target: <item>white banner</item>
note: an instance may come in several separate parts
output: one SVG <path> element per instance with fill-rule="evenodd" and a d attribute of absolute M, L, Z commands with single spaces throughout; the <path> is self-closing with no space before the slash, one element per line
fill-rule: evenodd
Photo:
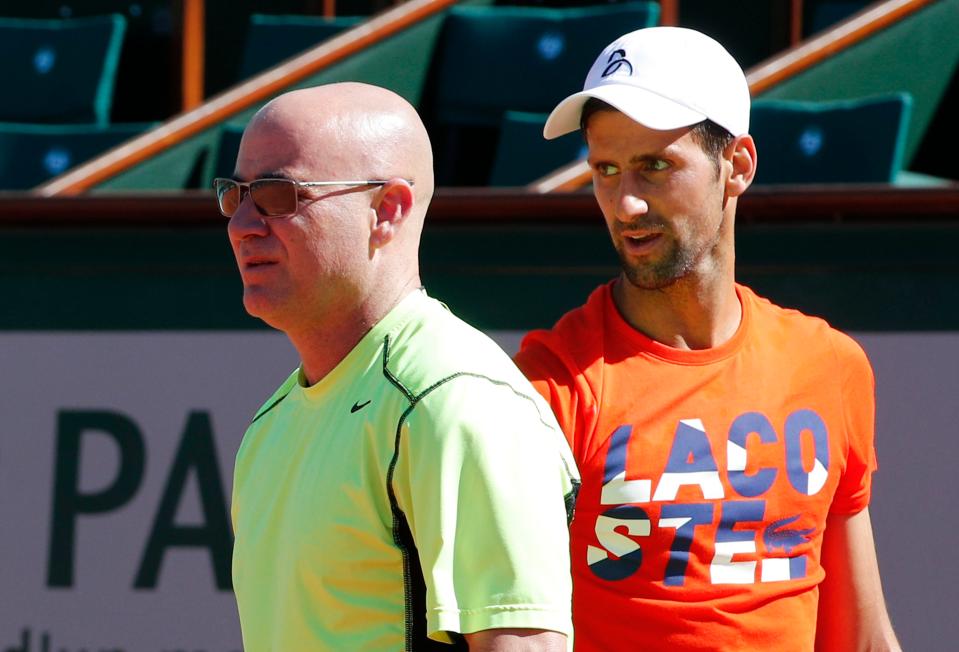
<path fill-rule="evenodd" d="M 296 365 L 296 355 L 282 334 L 258 333 L 0 334 L 0 366 L 3 376 L 0 404 L 3 426 L 0 449 L 0 651 L 232 652 L 242 647 L 229 574 L 229 503 L 234 455 L 245 427 L 256 409 Z"/>
<path fill-rule="evenodd" d="M 242 648 L 229 576 L 229 505 L 234 454 L 251 415 L 297 364 L 296 355 L 283 335 L 266 331 L 201 333 L 0 333 L 0 414 L 0 652 L 235 652 Z M 873 515 L 888 600 L 903 642 L 913 649 L 934 649 L 937 642 L 959 638 L 952 607 L 959 601 L 953 574 L 938 566 L 940 557 L 915 548 L 938 543 L 944 555 L 959 535 L 951 504 L 959 493 L 954 466 L 959 457 L 959 333 L 866 335 L 859 338 L 876 366 L 878 383 L 880 472 L 877 476 Z M 493 333 L 509 353 L 515 351 L 520 337 L 516 332 Z"/>

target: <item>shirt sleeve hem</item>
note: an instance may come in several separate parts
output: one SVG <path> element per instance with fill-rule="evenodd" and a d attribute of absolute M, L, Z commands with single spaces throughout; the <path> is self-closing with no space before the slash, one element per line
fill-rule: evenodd
<path fill-rule="evenodd" d="M 854 515 L 860 512 L 869 506 L 869 496 L 856 500 L 852 500 L 835 502 L 830 506 L 829 513 L 841 515 Z"/>
<path fill-rule="evenodd" d="M 538 629 L 559 632 L 569 637 L 572 633 L 572 622 L 568 611 L 564 613 L 558 609 L 537 605 L 506 605 L 473 610 L 431 609 L 427 615 L 428 637 L 437 640 L 447 640 L 446 632 L 454 632 L 462 634 L 472 633 L 489 629 L 516 628 Z"/>

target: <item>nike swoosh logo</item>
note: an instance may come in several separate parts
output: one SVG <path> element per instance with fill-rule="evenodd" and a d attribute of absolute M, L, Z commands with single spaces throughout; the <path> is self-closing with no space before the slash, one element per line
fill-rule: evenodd
<path fill-rule="evenodd" d="M 351 408 L 350 412 L 353 413 L 357 412 L 371 403 L 371 400 L 367 400 L 367 401 L 361 404 L 357 402 Z"/>

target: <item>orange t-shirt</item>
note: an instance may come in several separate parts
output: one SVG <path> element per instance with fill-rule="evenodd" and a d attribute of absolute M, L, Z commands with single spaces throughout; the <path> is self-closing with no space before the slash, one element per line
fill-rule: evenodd
<path fill-rule="evenodd" d="M 525 338 L 515 361 L 549 402 L 570 441 L 582 478 L 571 534 L 576 651 L 693 650 L 813 650 L 819 585 L 825 575 L 820 563 L 823 530 L 829 513 L 853 514 L 868 506 L 874 458 L 874 380 L 866 355 L 856 343 L 821 320 L 775 306 L 741 285 L 736 288 L 743 308 L 741 326 L 728 342 L 709 350 L 677 350 L 652 340 L 630 327 L 615 308 L 609 283 L 594 291 L 585 305 L 566 314 L 551 331 L 534 331 Z"/>

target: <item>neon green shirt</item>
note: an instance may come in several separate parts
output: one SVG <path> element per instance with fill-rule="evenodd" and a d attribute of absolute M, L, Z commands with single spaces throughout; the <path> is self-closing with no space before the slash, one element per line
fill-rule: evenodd
<path fill-rule="evenodd" d="M 291 375 L 255 416 L 237 453 L 232 510 L 235 537 L 233 576 L 246 652 L 311 650 L 376 651 L 422 649 L 423 636 L 448 643 L 462 640 L 457 634 L 507 627 L 546 629 L 571 634 L 567 509 L 579 479 L 566 441 L 547 406 L 497 345 L 422 292 L 413 292 L 376 325 L 332 372 L 312 387 L 302 387 L 300 371 Z"/>

